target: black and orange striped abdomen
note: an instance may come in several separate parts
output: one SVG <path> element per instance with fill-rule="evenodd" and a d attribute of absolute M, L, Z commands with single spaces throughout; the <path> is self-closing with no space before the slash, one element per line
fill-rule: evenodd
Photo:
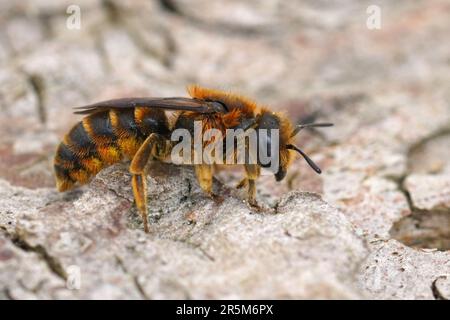
<path fill-rule="evenodd" d="M 65 191 L 74 187 L 76 183 L 85 184 L 103 168 L 126 159 L 131 159 L 144 141 L 153 132 L 168 136 L 170 132 L 167 117 L 162 109 L 138 108 L 112 109 L 91 114 L 75 125 L 64 138 L 58 147 L 54 161 L 54 167 L 58 191 Z"/>

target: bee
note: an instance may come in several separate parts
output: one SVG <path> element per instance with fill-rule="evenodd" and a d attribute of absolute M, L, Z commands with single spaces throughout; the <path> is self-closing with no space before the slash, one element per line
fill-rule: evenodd
<path fill-rule="evenodd" d="M 294 138 L 302 129 L 310 127 L 331 127 L 332 123 L 311 123 L 294 126 L 285 115 L 270 110 L 245 97 L 231 93 L 201 87 L 193 84 L 187 88 L 190 98 L 181 97 L 167 98 L 127 98 L 105 101 L 76 108 L 75 114 L 86 115 L 65 136 L 57 148 L 54 163 L 57 189 L 62 192 L 87 183 L 94 176 L 104 168 L 124 160 L 131 160 L 129 168 L 132 188 L 136 206 L 143 219 L 145 233 L 149 231 L 147 212 L 146 164 L 151 160 L 168 161 L 174 144 L 171 140 L 171 133 L 177 129 L 185 129 L 192 133 L 194 121 L 200 121 L 203 129 L 214 128 L 223 132 L 228 129 L 256 130 L 267 129 L 279 129 L 278 154 L 279 158 L 278 166 L 274 172 L 276 181 L 280 181 L 284 178 L 296 152 L 302 156 L 315 172 L 320 174 L 321 170 L 304 152 L 293 143 Z M 259 162 L 253 163 L 244 163 L 245 176 L 238 184 L 239 188 L 246 186 L 248 203 L 253 206 L 257 206 L 256 197 L 256 181 L 264 165 Z M 202 190 L 211 196 L 214 170 L 214 164 L 194 164 L 196 177 Z M 271 141 L 258 140 L 257 144 L 267 144 Z M 167 112 L 174 112 L 174 116 L 171 120 Z"/>

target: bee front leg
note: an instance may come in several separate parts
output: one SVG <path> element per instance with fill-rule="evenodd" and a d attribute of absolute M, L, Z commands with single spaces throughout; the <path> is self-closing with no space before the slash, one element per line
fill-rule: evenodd
<path fill-rule="evenodd" d="M 246 186 L 247 186 L 248 183 L 247 178 L 243 178 L 236 186 L 237 189 L 240 189 Z"/>
<path fill-rule="evenodd" d="M 247 183 L 248 187 L 247 192 L 247 199 L 249 204 L 256 207 L 259 205 L 256 201 L 256 180 L 259 176 L 261 174 L 261 170 L 258 165 L 254 164 L 246 164 L 245 167 L 245 172 L 247 176 L 245 179 Z"/>
<path fill-rule="evenodd" d="M 256 180 L 260 175 L 260 168 L 258 165 L 254 164 L 246 164 L 245 167 L 246 175 L 246 179 L 248 186 L 248 201 L 251 206 L 259 207 L 258 206 L 256 199 Z"/>
<path fill-rule="evenodd" d="M 153 132 L 143 143 L 133 157 L 130 167 L 130 172 L 132 175 L 132 187 L 136 206 L 142 217 L 144 225 L 144 230 L 147 234 L 149 231 L 147 205 L 147 199 L 146 166 L 151 156 L 158 158 L 163 158 L 169 151 L 169 145 L 164 137 Z"/>

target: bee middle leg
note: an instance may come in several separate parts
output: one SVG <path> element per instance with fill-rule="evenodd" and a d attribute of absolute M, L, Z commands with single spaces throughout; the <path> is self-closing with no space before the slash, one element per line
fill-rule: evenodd
<path fill-rule="evenodd" d="M 197 179 L 202 190 L 210 196 L 212 196 L 212 192 L 213 172 L 213 167 L 212 165 L 202 164 L 197 164 L 199 165 L 195 165 L 195 171 L 197 178 Z"/>
<path fill-rule="evenodd" d="M 132 187 L 136 206 L 142 217 L 144 225 L 144 230 L 147 234 L 149 231 L 148 220 L 147 201 L 146 166 L 151 156 L 162 159 L 169 153 L 169 144 L 164 137 L 153 132 L 149 137 L 147 137 L 134 156 L 129 169 L 132 176 Z"/>

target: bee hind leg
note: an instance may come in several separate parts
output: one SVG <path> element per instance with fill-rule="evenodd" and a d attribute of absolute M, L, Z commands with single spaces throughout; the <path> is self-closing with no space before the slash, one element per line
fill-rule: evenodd
<path fill-rule="evenodd" d="M 146 166 L 151 156 L 158 158 L 164 158 L 169 151 L 169 143 L 164 137 L 153 132 L 149 137 L 147 137 L 134 156 L 131 162 L 130 168 L 130 172 L 132 175 L 132 188 L 136 205 L 136 206 L 142 217 L 144 225 L 144 230 L 147 234 L 149 231 L 147 205 L 147 199 Z"/>
<path fill-rule="evenodd" d="M 149 233 L 148 221 L 147 204 L 147 186 L 146 179 L 145 175 L 141 174 L 132 174 L 132 187 L 136 206 L 142 217 L 144 226 L 144 232 Z"/>

